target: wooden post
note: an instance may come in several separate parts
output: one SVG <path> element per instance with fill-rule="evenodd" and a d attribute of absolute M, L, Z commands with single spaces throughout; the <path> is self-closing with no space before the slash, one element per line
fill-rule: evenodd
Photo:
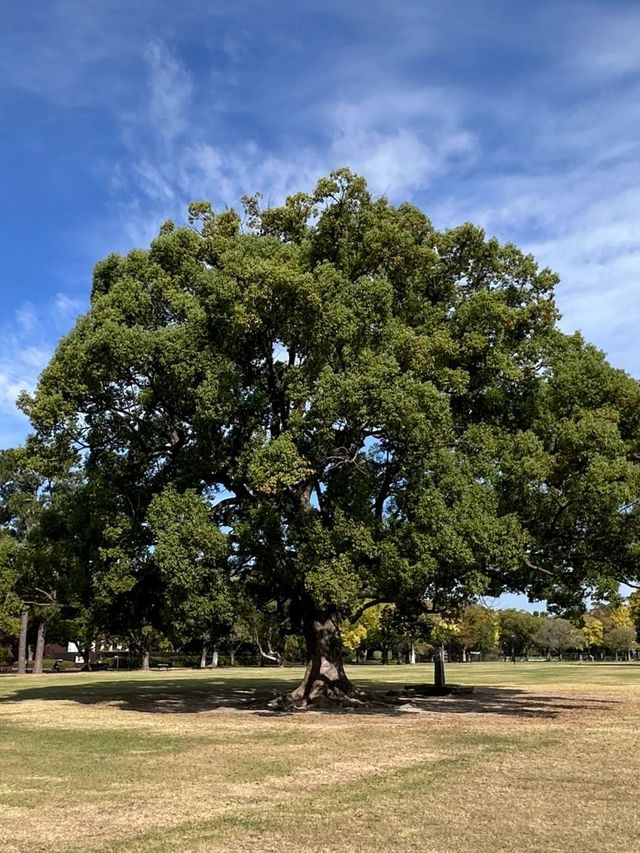
<path fill-rule="evenodd" d="M 446 688 L 444 661 L 444 648 L 440 647 L 434 653 L 434 685 L 436 689 L 444 691 Z"/>

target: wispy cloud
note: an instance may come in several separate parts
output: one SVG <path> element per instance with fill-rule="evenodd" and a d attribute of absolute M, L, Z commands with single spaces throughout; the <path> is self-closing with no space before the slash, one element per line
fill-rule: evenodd
<path fill-rule="evenodd" d="M 89 164 L 68 164 L 60 154 L 54 166 L 72 184 L 83 167 L 92 175 L 86 203 L 70 225 L 71 207 L 53 224 L 85 259 L 147 243 L 165 218 L 183 221 L 187 202 L 206 197 L 218 207 L 237 204 L 240 195 L 260 190 L 274 204 L 291 191 L 312 188 L 317 177 L 344 164 L 365 175 L 374 191 L 420 204 L 440 228 L 469 220 L 528 249 L 562 275 L 558 299 L 566 329 L 580 328 L 620 364 L 640 376 L 635 336 L 640 320 L 640 191 L 638 181 L 640 106 L 640 10 L 630 3 L 600 0 L 514 4 L 501 0 L 488 5 L 464 0 L 455 7 L 443 0 L 343 4 L 337 0 L 306 4 L 205 4 L 184 0 L 179 13 L 160 0 L 133 0 L 126 4 L 62 0 L 32 8 L 8 9 L 4 22 L 12 38 L 0 38 L 0 91 L 34 99 L 57 119 L 72 152 L 78 134 L 87 132 Z M 48 350 L 51 342 L 44 328 L 64 328 L 79 306 L 69 297 L 56 297 L 76 287 L 51 276 L 44 298 L 25 291 L 25 302 L 5 322 L 10 354 L 0 359 L 2 415 L 17 386 L 31 381 L 37 371 L 20 352 Z M 19 136 L 38 143 L 46 159 L 44 135 Z"/>
<path fill-rule="evenodd" d="M 143 242 L 149 238 L 161 220 L 170 215 L 183 218 L 186 204 L 194 198 L 208 197 L 218 204 L 234 205 L 243 193 L 260 191 L 272 202 L 281 201 L 288 192 L 311 187 L 320 175 L 345 164 L 366 176 L 373 190 L 395 197 L 424 190 L 436 174 L 474 156 L 474 136 L 462 127 L 445 94 L 423 88 L 401 91 L 392 87 L 385 92 L 318 102 L 304 111 L 308 125 L 314 129 L 313 137 L 300 144 L 288 137 L 278 146 L 264 144 L 249 136 L 226 145 L 223 131 L 218 142 L 208 122 L 194 120 L 194 82 L 189 72 L 167 45 L 155 39 L 146 50 L 148 102 L 146 110 L 122 118 L 122 137 L 126 146 L 126 157 L 114 165 L 113 178 L 120 195 L 120 217 L 130 237 Z"/>
<path fill-rule="evenodd" d="M 191 73 L 166 44 L 156 39 L 146 48 L 148 109 L 126 126 L 127 160 L 116 166 L 129 188 L 121 215 L 131 237 L 144 244 L 166 216 L 181 218 L 187 201 L 205 196 L 218 204 L 234 204 L 242 193 L 260 190 L 274 203 L 293 190 L 312 186 L 317 177 L 344 163 L 367 177 L 374 191 L 422 202 L 440 226 L 472 219 L 503 239 L 518 242 L 562 274 L 559 301 L 566 329 L 580 328 L 628 369 L 640 374 L 640 357 L 632 344 L 640 312 L 637 282 L 640 277 L 640 195 L 635 177 L 640 150 L 636 131 L 640 118 L 640 85 L 628 77 L 640 64 L 629 31 L 637 16 L 598 14 L 577 19 L 572 33 L 581 37 L 580 46 L 560 54 L 527 83 L 528 89 L 497 93 L 454 84 L 428 86 L 400 64 L 391 74 L 388 62 L 379 67 L 363 50 L 337 60 L 339 84 L 302 111 L 308 129 L 303 142 L 287 136 L 276 145 L 250 137 L 226 142 L 227 128 L 196 120 L 197 89 Z M 593 89 L 593 81 L 623 75 L 626 86 L 614 100 L 608 90 Z M 425 17 L 418 14 L 400 18 L 401 29 L 420 31 L 425 53 Z M 407 53 L 419 56 L 422 41 L 417 37 L 407 40 Z M 566 41 L 572 32 L 565 18 L 556 39 Z M 573 90 L 571 110 L 564 109 L 562 100 Z"/>

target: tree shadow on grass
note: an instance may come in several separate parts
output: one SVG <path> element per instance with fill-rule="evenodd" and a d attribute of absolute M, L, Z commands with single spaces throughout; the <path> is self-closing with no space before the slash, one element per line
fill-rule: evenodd
<path fill-rule="evenodd" d="M 176 679 L 162 675 L 130 680 L 80 681 L 70 676 L 68 683 L 47 685 L 45 679 L 29 687 L 21 687 L 0 700 L 0 704 L 16 704 L 26 701 L 69 701 L 87 705 L 106 705 L 122 711 L 155 714 L 195 714 L 223 710 L 243 711 L 271 717 L 301 713 L 297 710 L 271 710 L 268 703 L 279 695 L 293 689 L 299 681 L 295 678 L 285 679 L 281 677 L 224 678 L 183 677 Z M 398 690 L 398 685 L 364 681 L 357 684 L 368 692 L 370 699 L 361 705 L 345 707 L 311 707 L 313 713 L 388 716 L 403 716 L 409 713 L 456 714 L 484 714 L 534 719 L 552 719 L 568 712 L 611 710 L 617 702 L 611 699 L 540 694 L 514 688 L 479 688 L 470 693 L 441 696 L 423 696 L 418 692 L 407 694 Z"/>

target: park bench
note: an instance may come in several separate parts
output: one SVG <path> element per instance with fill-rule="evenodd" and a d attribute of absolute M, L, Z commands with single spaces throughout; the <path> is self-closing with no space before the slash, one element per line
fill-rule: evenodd
<path fill-rule="evenodd" d="M 170 663 L 158 663 L 154 668 L 154 669 L 159 670 L 168 670 L 172 668 L 172 664 Z"/>

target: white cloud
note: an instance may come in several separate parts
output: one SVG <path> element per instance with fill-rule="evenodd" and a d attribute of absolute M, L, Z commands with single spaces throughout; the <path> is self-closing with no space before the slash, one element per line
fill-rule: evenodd
<path fill-rule="evenodd" d="M 29 334 L 35 330 L 38 322 L 35 310 L 33 304 L 28 301 L 23 303 L 21 307 L 17 310 L 15 315 L 18 328 L 25 334 Z"/>
<path fill-rule="evenodd" d="M 581 80 L 595 81 L 623 76 L 640 70 L 640 52 L 638 48 L 638 34 L 640 30 L 640 11 L 636 5 L 617 5 L 610 2 L 600 9 L 591 9 L 589 14 L 583 14 L 578 17 L 567 56 L 566 66 Z"/>
<path fill-rule="evenodd" d="M 155 232 L 159 223 L 169 216 L 182 220 L 189 200 L 207 197 L 217 205 L 237 205 L 242 194 L 261 191 L 269 203 L 279 203 L 288 193 L 304 188 L 311 189 L 318 177 L 344 164 L 365 175 L 373 190 L 395 197 L 424 190 L 432 178 L 452 163 L 474 157 L 474 136 L 460 126 L 446 93 L 428 89 L 408 89 L 402 92 L 392 86 L 375 94 L 353 95 L 334 102 L 322 100 L 307 110 L 306 119 L 317 131 L 316 138 L 302 145 L 291 143 L 282 153 L 248 138 L 232 145 L 211 138 L 212 132 L 206 121 L 197 119 L 192 102 L 195 85 L 186 69 L 162 42 L 155 40 L 147 50 L 149 99 L 147 110 L 133 117 L 123 117 L 123 136 L 130 158 L 115 165 L 112 179 L 120 192 L 126 186 L 128 191 L 117 215 L 125 230 L 138 245 L 146 242 Z"/>
<path fill-rule="evenodd" d="M 358 122 L 356 109 L 353 122 L 337 127 L 330 148 L 333 165 L 346 164 L 366 177 L 372 190 L 395 198 L 400 194 L 414 194 L 428 186 L 432 178 L 449 167 L 450 161 L 471 155 L 473 150 L 473 140 L 470 134 L 462 131 L 444 132 L 431 142 L 427 134 L 403 126 L 397 129 L 377 130 Z"/>
<path fill-rule="evenodd" d="M 604 147 L 596 146 L 591 151 L 593 159 L 600 159 L 598 167 L 580 157 L 563 171 L 482 176 L 468 183 L 466 195 L 446 200 L 437 210 L 436 225 L 452 225 L 464 220 L 477 222 L 502 239 L 512 241 L 534 254 L 541 265 L 549 266 L 559 273 L 561 282 L 557 290 L 557 301 L 563 315 L 562 326 L 568 331 L 581 330 L 586 338 L 605 350 L 613 362 L 640 377 L 640 354 L 635 343 L 640 317 L 640 191 L 634 178 L 637 169 L 635 156 L 607 159 Z"/>
<path fill-rule="evenodd" d="M 145 52 L 145 58 L 149 67 L 149 90 L 148 117 L 157 137 L 168 145 L 187 130 L 190 117 L 189 109 L 192 92 L 192 80 L 187 71 L 166 47 L 159 40 L 155 39 L 149 43 Z"/>
<path fill-rule="evenodd" d="M 640 374 L 640 360 L 632 344 L 640 317 L 640 256 L 640 191 L 634 188 L 639 150 L 636 131 L 640 115 L 638 91 L 629 86 L 615 99 L 607 90 L 575 101 L 568 112 L 552 99 L 559 67 L 578 76 L 583 85 L 601 70 L 595 57 L 588 75 L 584 48 L 556 58 L 535 85 L 548 88 L 549 96 L 506 93 L 501 97 L 448 87 L 416 85 L 401 71 L 390 73 L 388 64 L 380 68 L 362 51 L 336 63 L 340 95 L 331 90 L 303 110 L 304 123 L 315 132 L 302 143 L 293 135 L 280 149 L 249 138 L 228 145 L 223 125 L 218 131 L 197 115 L 193 77 L 163 43 L 155 40 L 146 52 L 150 95 L 147 110 L 125 125 L 129 162 L 117 164 L 119 186 L 129 189 L 118 218 L 136 245 L 145 244 L 168 215 L 182 221 L 186 204 L 194 198 L 209 198 L 217 205 L 236 205 L 241 194 L 260 190 L 274 204 L 291 191 L 312 187 L 317 177 L 344 164 L 366 176 L 372 189 L 395 199 L 428 200 L 427 211 L 440 226 L 470 220 L 484 225 L 488 231 L 534 252 L 542 264 L 554 267 L 563 277 L 557 296 L 567 329 L 579 328 L 627 369 Z M 605 45 L 617 45 L 626 57 L 629 38 L 623 38 L 624 21 L 605 26 L 599 43 L 607 57 L 611 52 Z M 477 130 L 477 116 L 499 137 L 496 148 L 490 149 Z M 587 43 L 598 36 L 592 22 L 584 20 L 575 25 Z M 442 197 L 444 177 L 450 177 L 451 196 Z M 620 59 L 615 67 L 619 70 L 632 62 Z M 211 98 L 224 100 L 224 93 L 213 93 Z M 440 181 L 440 195 L 430 188 Z M 410 26 L 414 17 L 408 16 L 402 26 Z"/>
<path fill-rule="evenodd" d="M 57 292 L 55 298 L 53 306 L 53 313 L 58 323 L 66 324 L 77 316 L 83 308 L 83 304 L 81 300 L 69 297 L 66 293 Z"/>
<path fill-rule="evenodd" d="M 243 193 L 261 190 L 273 204 L 295 189 L 311 188 L 318 176 L 344 164 L 365 175 L 374 191 L 415 201 L 441 226 L 470 220 L 529 249 L 563 276 L 557 296 L 567 329 L 578 327 L 628 369 L 640 373 L 634 338 L 640 319 L 640 192 L 636 189 L 640 114 L 640 56 L 636 44 L 640 12 L 627 4 L 578 4 L 561 8 L 531 7 L 525 16 L 526 29 L 514 26 L 516 13 L 488 15 L 469 2 L 454 14 L 447 3 L 404 3 L 394 10 L 377 0 L 361 8 L 327 0 L 322 13 L 357 33 L 348 47 L 327 30 L 325 42 L 312 46 L 309 35 L 288 28 L 286 11 L 248 14 L 246 5 L 215 11 L 188 2 L 180 22 L 153 9 L 143 15 L 146 25 L 132 29 L 132 19 L 146 7 L 136 2 L 121 8 L 82 4 L 75 0 L 61 0 L 57 12 L 28 12 L 16 46 L 0 57 L 0 78 L 59 102 L 100 103 L 118 123 L 125 153 L 110 164 L 104 181 L 115 205 L 111 222 L 92 223 L 95 254 L 147 243 L 167 216 L 182 221 L 188 201 L 209 197 L 216 206 L 235 205 Z M 511 62 L 517 84 L 504 76 L 497 82 L 485 65 L 492 47 L 506 70 Z M 28 34 L 46 29 L 41 51 L 24 63 Z M 24 331 L 37 328 L 27 305 L 15 322 Z M 187 46 L 197 43 L 202 53 L 193 64 Z M 181 46 L 182 62 L 169 43 Z M 282 66 L 278 65 L 277 44 L 282 45 Z M 75 306 L 58 313 L 73 316 Z"/>

